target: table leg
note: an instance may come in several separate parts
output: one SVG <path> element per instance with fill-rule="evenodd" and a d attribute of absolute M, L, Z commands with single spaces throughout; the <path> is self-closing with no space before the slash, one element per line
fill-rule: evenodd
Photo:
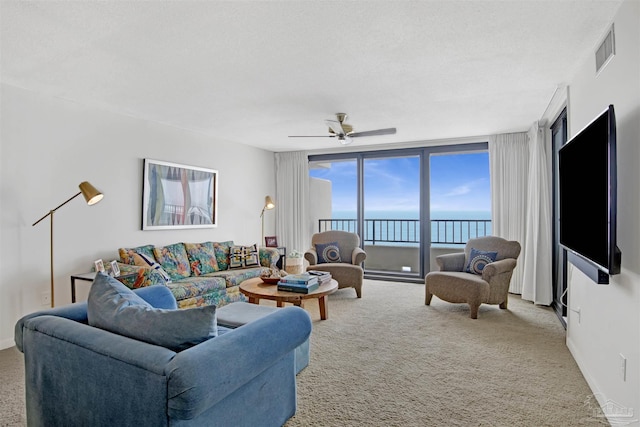
<path fill-rule="evenodd" d="M 279 300 L 277 302 L 277 307 L 281 307 L 280 308 L 284 307 L 284 302 Z"/>
<path fill-rule="evenodd" d="M 328 317 L 328 305 L 327 296 L 323 296 L 318 299 L 321 320 L 326 320 Z"/>
<path fill-rule="evenodd" d="M 259 299 L 255 297 L 249 297 L 249 303 L 258 304 L 259 304 Z"/>

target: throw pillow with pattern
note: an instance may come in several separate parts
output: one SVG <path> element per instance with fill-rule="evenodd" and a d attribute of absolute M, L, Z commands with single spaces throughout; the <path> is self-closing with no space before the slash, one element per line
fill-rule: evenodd
<path fill-rule="evenodd" d="M 174 244 L 162 247 L 154 247 L 154 254 L 155 258 L 165 271 L 168 273 L 172 280 L 178 280 L 189 277 L 191 274 L 188 257 L 184 245 L 181 243 Z"/>
<path fill-rule="evenodd" d="M 231 247 L 235 245 L 233 241 L 226 241 L 224 242 L 212 242 L 216 256 L 216 259 L 220 270 L 223 271 L 229 269 L 229 252 Z"/>
<path fill-rule="evenodd" d="M 154 259 L 153 249 L 153 245 L 145 245 L 141 246 L 132 248 L 119 248 L 118 250 L 121 262 L 125 264 L 136 265 L 135 260 L 133 256 L 135 254 L 143 254 L 152 259 Z"/>
<path fill-rule="evenodd" d="M 258 254 L 258 249 L 256 244 L 249 246 L 233 246 L 230 248 L 229 259 L 229 269 L 236 268 L 255 267 L 260 265 Z"/>
<path fill-rule="evenodd" d="M 481 275 L 484 268 L 487 264 L 496 261 L 497 257 L 497 252 L 485 251 L 478 250 L 474 248 L 471 248 L 468 262 L 467 263 L 465 269 L 466 272 Z"/>
<path fill-rule="evenodd" d="M 214 246 L 212 242 L 206 242 L 202 243 L 184 243 L 191 269 L 194 275 L 198 276 L 219 271 L 219 267 L 217 261 Z"/>
<path fill-rule="evenodd" d="M 315 244 L 315 247 L 318 258 L 318 264 L 327 263 L 338 263 L 342 262 L 340 251 L 337 241 L 324 244 Z"/>

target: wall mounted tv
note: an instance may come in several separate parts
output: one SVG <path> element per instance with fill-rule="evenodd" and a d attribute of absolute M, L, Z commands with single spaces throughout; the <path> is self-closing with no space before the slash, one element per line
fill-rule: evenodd
<path fill-rule="evenodd" d="M 570 252 L 570 261 L 599 283 L 608 283 L 608 275 L 620 274 L 621 260 L 621 253 L 616 243 L 617 195 L 616 140 L 616 124 L 614 106 L 611 105 L 559 149 L 559 243 Z"/>

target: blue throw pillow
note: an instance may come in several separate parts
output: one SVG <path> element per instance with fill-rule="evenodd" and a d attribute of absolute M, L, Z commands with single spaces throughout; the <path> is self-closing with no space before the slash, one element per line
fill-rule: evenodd
<path fill-rule="evenodd" d="M 318 264 L 327 263 L 338 263 L 342 262 L 337 241 L 324 244 L 315 244 L 316 252 L 318 256 Z"/>
<path fill-rule="evenodd" d="M 465 272 L 481 275 L 484 268 L 487 264 L 496 261 L 497 256 L 497 252 L 482 251 L 471 248 L 468 262 L 465 268 Z"/>
<path fill-rule="evenodd" d="M 89 325 L 121 335 L 177 351 L 183 350 L 217 336 L 217 329 L 216 306 L 206 306 L 188 309 L 178 310 L 156 309 L 119 281 L 102 273 L 98 272 L 89 292 L 87 304 L 87 312 Z"/>

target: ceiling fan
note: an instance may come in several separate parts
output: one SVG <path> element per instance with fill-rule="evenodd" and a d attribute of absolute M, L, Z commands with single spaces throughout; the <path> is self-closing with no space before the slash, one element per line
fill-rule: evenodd
<path fill-rule="evenodd" d="M 368 136 L 386 135 L 395 134 L 396 132 L 396 128 L 390 128 L 367 131 L 359 132 L 354 132 L 352 126 L 344 122 L 347 117 L 347 113 L 336 113 L 337 120 L 325 120 L 325 122 L 328 127 L 328 135 L 291 135 L 288 137 L 332 137 L 337 138 L 342 145 L 347 145 L 352 142 L 352 138 Z"/>

